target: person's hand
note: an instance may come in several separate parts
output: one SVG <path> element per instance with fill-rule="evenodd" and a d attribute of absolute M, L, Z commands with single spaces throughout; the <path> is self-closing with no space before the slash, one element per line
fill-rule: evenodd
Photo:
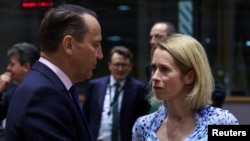
<path fill-rule="evenodd" d="M 10 72 L 6 72 L 1 75 L 0 76 L 0 92 L 4 91 L 10 82 L 11 80 L 11 73 Z"/>

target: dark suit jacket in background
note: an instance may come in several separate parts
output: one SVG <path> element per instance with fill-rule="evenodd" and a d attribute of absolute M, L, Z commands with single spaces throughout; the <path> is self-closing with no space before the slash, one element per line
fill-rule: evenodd
<path fill-rule="evenodd" d="M 5 91 L 4 94 L 3 98 L 0 102 L 0 121 L 1 121 L 6 118 L 7 113 L 10 102 L 13 95 L 18 86 L 14 86 L 16 87 L 12 87 Z"/>
<path fill-rule="evenodd" d="M 36 62 L 26 76 L 22 82 L 19 86 L 12 98 L 7 115 L 6 124 L 6 141 L 91 141 L 92 139 L 86 121 L 81 113 L 78 109 L 76 105 L 71 98 L 67 90 L 61 81 L 52 70 L 40 62 Z"/>
<path fill-rule="evenodd" d="M 3 121 L 3 119 L 5 119 L 7 114 L 8 108 L 12 97 L 14 93 L 18 86 L 16 84 L 15 86 L 7 88 L 8 89 L 1 94 L 2 98 L 0 102 L 0 121 Z M 0 141 L 5 141 L 5 129 L 3 126 L 1 130 L 0 128 Z M 3 123 L 1 122 L 0 123 L 3 125 Z"/>
<path fill-rule="evenodd" d="M 146 100 L 143 94 L 146 94 L 142 92 L 145 88 L 145 84 L 142 82 L 135 79 L 131 77 L 128 77 L 124 85 L 124 90 L 121 108 L 120 117 L 120 125 L 121 137 L 122 141 L 131 141 L 132 132 L 132 128 L 135 121 L 138 117 L 149 113 L 150 104 L 149 103 L 147 99 Z M 98 135 L 100 127 L 101 120 L 103 108 L 103 105 L 107 87 L 108 87 L 110 79 L 110 76 L 107 76 L 95 79 L 94 79 L 89 82 L 89 84 L 86 95 L 86 98 L 83 105 L 83 110 L 86 116 L 86 118 L 93 136 L 94 140 L 97 140 Z"/>
<path fill-rule="evenodd" d="M 215 86 L 214 90 L 212 94 L 212 106 L 219 107 L 221 108 L 223 105 L 226 97 L 226 93 L 224 87 L 216 81 L 215 82 Z"/>

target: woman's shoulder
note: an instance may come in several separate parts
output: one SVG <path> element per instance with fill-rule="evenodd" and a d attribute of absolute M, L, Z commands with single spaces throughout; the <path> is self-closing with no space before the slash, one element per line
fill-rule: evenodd
<path fill-rule="evenodd" d="M 166 112 L 165 108 L 163 108 L 159 110 L 150 114 L 139 117 L 136 121 L 133 127 L 132 132 L 132 140 L 148 140 L 159 141 L 157 137 L 156 132 L 159 127 L 166 116 Z"/>
<path fill-rule="evenodd" d="M 215 107 L 211 106 L 205 106 L 204 108 L 199 110 L 198 113 L 198 117 L 199 117 L 201 121 L 199 122 L 204 122 L 208 124 L 208 125 L 213 124 L 213 125 L 217 125 L 222 124 L 220 125 L 233 124 L 239 124 L 238 120 L 237 119 L 229 110 Z"/>
<path fill-rule="evenodd" d="M 162 110 L 159 110 L 150 114 L 145 115 L 140 117 L 136 120 L 135 124 L 138 128 L 138 126 L 143 126 L 143 128 L 149 128 L 153 129 L 154 128 L 158 128 L 166 116 L 166 111 L 164 109 L 160 109 Z"/>

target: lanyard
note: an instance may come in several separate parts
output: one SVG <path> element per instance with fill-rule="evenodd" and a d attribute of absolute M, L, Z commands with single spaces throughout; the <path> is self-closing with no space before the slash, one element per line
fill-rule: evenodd
<path fill-rule="evenodd" d="M 109 116 L 113 107 L 114 102 L 117 100 L 120 95 L 120 94 L 123 90 L 123 86 L 121 85 L 119 89 L 121 89 L 117 92 L 119 93 L 117 97 L 116 98 L 114 93 L 113 100 L 112 97 L 112 92 L 115 93 L 115 91 L 116 90 L 112 91 L 112 86 L 110 83 L 108 86 L 108 92 L 110 93 L 108 93 L 110 97 L 110 102 L 109 106 L 110 106 L 108 114 Z"/>

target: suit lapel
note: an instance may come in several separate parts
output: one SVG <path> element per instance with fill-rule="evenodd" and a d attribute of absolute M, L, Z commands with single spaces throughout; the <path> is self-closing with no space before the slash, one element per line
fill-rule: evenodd
<path fill-rule="evenodd" d="M 99 87 L 97 90 L 99 92 L 97 92 L 99 97 L 98 98 L 99 108 L 98 109 L 102 110 L 99 112 L 102 112 L 104 101 L 104 100 L 106 93 L 107 89 L 109 86 L 109 77 L 105 77 L 103 82 L 102 80 Z"/>
<path fill-rule="evenodd" d="M 32 66 L 32 69 L 41 73 L 49 79 L 61 92 L 65 94 L 64 96 L 66 96 L 70 104 L 71 103 L 75 108 L 74 109 L 78 114 L 79 115 L 78 118 L 81 119 L 83 126 L 84 124 L 84 129 L 81 130 L 87 130 L 85 136 L 86 137 L 88 137 L 90 141 L 93 141 L 92 135 L 89 128 L 84 114 L 83 113 L 81 114 L 78 110 L 78 106 L 77 108 L 75 104 L 74 101 L 73 103 L 68 91 L 61 80 L 58 77 L 52 70 L 42 63 L 38 61 Z M 84 135 L 84 132 L 83 133 Z"/>
<path fill-rule="evenodd" d="M 134 94 L 133 86 L 131 85 L 133 85 L 131 79 L 128 77 L 124 85 L 123 91 L 124 90 L 122 102 L 121 109 L 121 111 L 126 107 L 127 103 L 131 102 L 130 101 L 130 100 Z"/>
<path fill-rule="evenodd" d="M 38 61 L 32 66 L 32 69 L 41 73 L 49 79 L 56 87 L 62 91 L 67 91 L 66 87 L 64 85 L 59 78 L 52 70 L 42 63 Z"/>

